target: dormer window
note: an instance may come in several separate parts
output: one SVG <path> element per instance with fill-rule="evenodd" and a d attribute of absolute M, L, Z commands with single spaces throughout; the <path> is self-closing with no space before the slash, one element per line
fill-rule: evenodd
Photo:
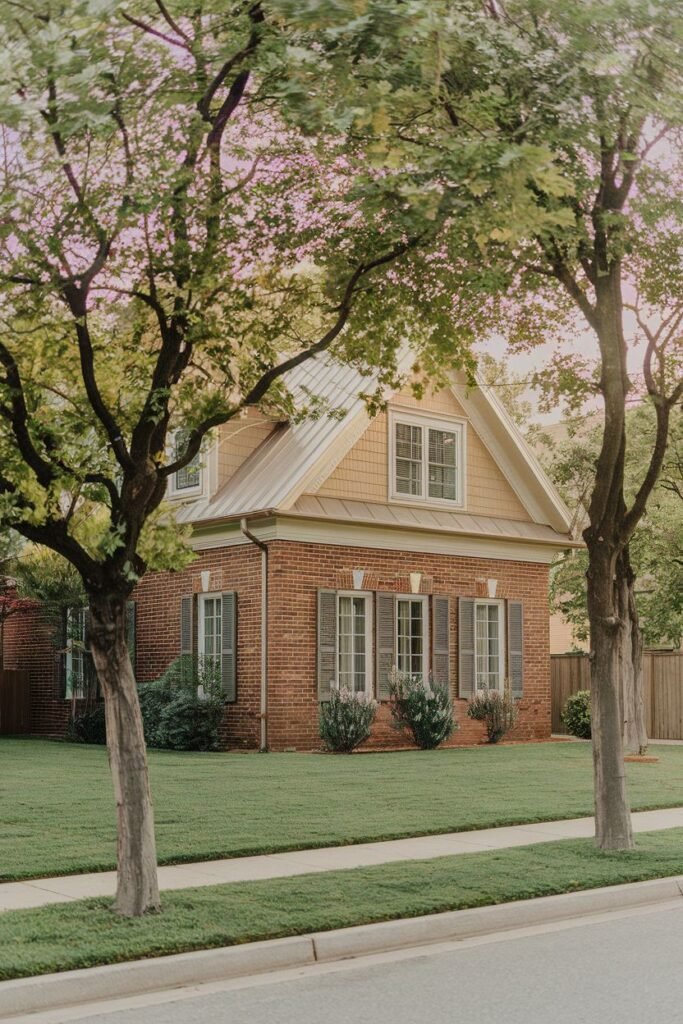
<path fill-rule="evenodd" d="M 172 475 L 172 493 L 179 495 L 196 495 L 202 492 L 202 470 L 200 453 L 197 453 L 187 465 Z M 189 436 L 189 430 L 177 430 L 174 436 L 172 447 L 172 460 L 182 457 L 186 450 Z"/>
<path fill-rule="evenodd" d="M 459 421 L 444 421 L 394 410 L 389 415 L 390 439 L 390 490 L 392 500 L 454 506 L 462 506 L 464 502 L 464 423 Z"/>

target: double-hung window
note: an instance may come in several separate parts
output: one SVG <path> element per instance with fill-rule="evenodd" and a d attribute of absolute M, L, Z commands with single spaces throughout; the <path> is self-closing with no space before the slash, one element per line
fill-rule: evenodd
<path fill-rule="evenodd" d="M 499 601 L 476 601 L 475 606 L 475 665 L 477 689 L 503 689 L 505 656 L 504 645 L 504 604 Z"/>
<path fill-rule="evenodd" d="M 417 501 L 442 505 L 460 506 L 464 505 L 464 423 L 457 421 L 442 421 L 392 410 L 390 417 L 391 495 L 394 500 Z"/>
<path fill-rule="evenodd" d="M 87 609 L 80 607 L 68 608 L 66 614 L 66 646 L 65 667 L 66 681 L 65 694 L 68 699 L 85 697 L 85 659 L 86 621 Z"/>
<path fill-rule="evenodd" d="M 399 596 L 396 601 L 396 667 L 398 672 L 421 677 L 425 682 L 428 677 L 428 598 L 424 596 Z"/>
<path fill-rule="evenodd" d="M 337 684 L 339 689 L 347 689 L 353 692 L 372 693 L 372 603 L 370 595 L 355 593 L 338 593 L 337 598 Z"/>
<path fill-rule="evenodd" d="M 198 620 L 198 652 L 207 667 L 212 666 L 215 670 L 217 678 L 220 678 L 221 671 L 222 643 L 222 594 L 203 594 L 199 595 Z"/>
<path fill-rule="evenodd" d="M 200 455 L 198 452 L 187 465 L 173 474 L 172 489 L 176 494 L 198 494 L 202 488 L 202 472 Z M 190 431 L 181 429 L 175 432 L 173 446 L 173 461 L 183 456 L 186 450 Z"/>

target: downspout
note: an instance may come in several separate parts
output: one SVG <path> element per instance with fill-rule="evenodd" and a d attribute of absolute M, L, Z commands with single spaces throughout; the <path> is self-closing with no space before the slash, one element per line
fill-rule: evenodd
<path fill-rule="evenodd" d="M 261 552 L 261 677 L 260 704 L 260 752 L 267 752 L 268 748 L 268 597 L 268 546 L 249 530 L 247 520 L 244 516 L 240 521 L 240 529 L 242 534 L 259 548 Z"/>

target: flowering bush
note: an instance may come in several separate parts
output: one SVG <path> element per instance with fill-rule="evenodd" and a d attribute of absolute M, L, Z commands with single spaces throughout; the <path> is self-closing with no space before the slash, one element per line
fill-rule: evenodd
<path fill-rule="evenodd" d="M 357 693 L 345 688 L 332 690 L 329 699 L 321 704 L 319 720 L 320 736 L 329 750 L 342 753 L 350 753 L 368 737 L 376 714 L 377 702 L 363 693 Z"/>
<path fill-rule="evenodd" d="M 591 701 L 590 690 L 581 690 L 568 697 L 561 714 L 561 719 L 570 734 L 582 739 L 591 739 Z"/>
<path fill-rule="evenodd" d="M 457 727 L 453 714 L 453 707 L 448 687 L 434 683 L 431 678 L 426 685 L 422 677 L 398 672 L 394 667 L 389 676 L 391 695 L 391 710 L 394 727 L 411 733 L 416 745 L 422 749 L 433 749 L 448 738 Z"/>
<path fill-rule="evenodd" d="M 504 692 L 494 689 L 485 689 L 480 691 L 470 700 L 467 711 L 469 717 L 475 720 L 484 721 L 486 726 L 488 743 L 497 743 L 515 724 L 517 717 L 517 708 L 514 700 L 508 692 Z"/>

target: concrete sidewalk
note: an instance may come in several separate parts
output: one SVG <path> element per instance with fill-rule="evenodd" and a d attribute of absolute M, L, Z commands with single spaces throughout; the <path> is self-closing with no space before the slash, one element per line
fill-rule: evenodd
<path fill-rule="evenodd" d="M 592 817 L 411 838 L 391 841 L 351 845 L 159 867 L 159 882 L 161 890 L 173 890 L 226 883 L 269 879 L 410 860 L 419 860 L 521 846 L 537 843 L 591 837 L 594 830 Z M 0 912 L 15 909 L 23 909 L 93 897 L 115 895 L 116 873 L 112 871 L 38 879 L 22 882 L 0 883 Z M 683 827 L 683 807 L 633 813 L 633 827 L 636 832 Z"/>

